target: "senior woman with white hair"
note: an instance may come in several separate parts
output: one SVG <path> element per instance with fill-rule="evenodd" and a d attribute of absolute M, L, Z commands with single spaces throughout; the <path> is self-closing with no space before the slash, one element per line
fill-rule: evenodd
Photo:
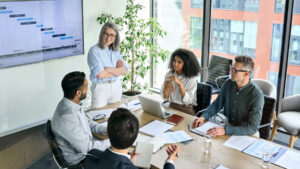
<path fill-rule="evenodd" d="M 122 92 L 122 87 L 119 76 L 125 75 L 127 71 L 127 66 L 122 57 L 119 51 L 120 37 L 118 29 L 115 23 L 107 22 L 102 28 L 99 37 L 99 42 L 95 45 L 90 48 L 88 55 L 87 61 L 91 72 L 90 79 L 92 82 L 91 90 L 92 94 L 92 108 L 102 107 L 108 104 L 114 103 L 120 101 Z"/>

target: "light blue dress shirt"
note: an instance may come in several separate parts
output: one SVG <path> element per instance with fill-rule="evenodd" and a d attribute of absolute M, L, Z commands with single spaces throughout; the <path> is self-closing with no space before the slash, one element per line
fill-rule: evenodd
<path fill-rule="evenodd" d="M 103 151 L 110 146 L 107 142 L 97 140 L 93 137 L 92 133 L 99 134 L 106 134 L 106 128 L 91 120 L 87 118 L 83 109 L 81 105 L 77 104 L 66 98 L 63 98 L 58 105 L 53 117 L 51 126 L 56 140 L 63 154 L 64 159 L 71 165 L 75 165 L 85 158 L 87 152 L 93 149 L 98 149 Z"/>
<path fill-rule="evenodd" d="M 105 67 L 108 67 L 115 68 L 118 60 L 122 60 L 123 61 L 123 65 L 128 71 L 128 68 L 126 64 L 121 56 L 119 51 L 114 51 L 105 47 L 102 50 L 97 44 L 93 46 L 89 49 L 87 61 L 90 68 L 90 73 L 91 71 L 90 78 L 91 82 L 100 83 L 107 81 L 113 81 L 118 79 L 118 76 L 115 76 L 110 78 L 106 78 L 100 79 L 96 77 L 99 73 L 99 72 L 103 71 Z"/>

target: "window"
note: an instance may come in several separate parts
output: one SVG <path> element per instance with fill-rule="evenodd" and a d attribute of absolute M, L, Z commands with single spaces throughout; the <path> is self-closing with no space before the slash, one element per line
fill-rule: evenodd
<path fill-rule="evenodd" d="M 233 10 L 250 11 L 258 11 L 259 7 L 259 0 L 213 0 L 213 8 L 216 9 L 222 9 Z"/>
<path fill-rule="evenodd" d="M 290 45 L 289 56 L 289 63 L 291 64 L 300 65 L 300 25 L 293 25 L 292 28 Z M 274 61 L 279 61 L 280 57 L 281 45 L 281 41 L 282 33 L 283 29 L 282 24 L 274 24 L 273 26 L 272 45 L 271 60 Z"/>
<path fill-rule="evenodd" d="M 255 57 L 256 44 L 257 30 L 257 23 L 255 22 L 242 21 L 232 20 L 216 19 L 212 19 L 212 23 L 211 44 L 211 50 L 214 51 L 218 52 L 231 54 L 236 55 L 248 55 L 252 57 Z"/>
<path fill-rule="evenodd" d="M 300 9 L 299 4 L 300 6 L 300 0 L 294 0 L 294 5 L 293 16 L 291 34 L 290 41 L 289 54 L 287 72 L 288 75 L 286 81 L 287 83 L 285 87 L 286 87 L 286 91 L 285 96 L 289 96 L 297 94 L 300 94 L 300 87 L 299 89 L 300 83 Z"/>
<path fill-rule="evenodd" d="M 158 20 L 162 26 L 167 32 L 167 36 L 162 39 L 157 39 L 157 41 L 164 49 L 168 49 L 171 53 L 178 48 L 186 48 L 192 50 L 200 60 L 201 55 L 202 35 L 202 21 L 203 9 L 201 9 L 203 6 L 203 0 L 154 0 L 154 4 L 153 9 L 154 15 Z M 168 57 L 164 63 L 163 61 L 154 64 L 152 75 L 152 87 L 155 88 L 160 89 L 164 80 L 164 75 L 169 71 L 168 67 L 169 59 Z"/>
<path fill-rule="evenodd" d="M 275 0 L 275 12 L 278 13 L 283 13 L 285 8 L 285 0 Z M 294 13 L 296 14 L 300 14 L 300 0 L 294 0 Z"/>
<path fill-rule="evenodd" d="M 194 8 L 203 8 L 203 0 L 191 0 L 191 7 Z"/>
<path fill-rule="evenodd" d="M 297 94 L 300 94 L 300 88 L 297 86 L 300 86 L 300 76 L 288 75 L 286 80 L 286 84 L 285 95 L 286 97 L 289 96 Z M 278 73 L 276 72 L 269 72 L 269 75 L 268 80 L 271 82 L 277 87 L 278 75 Z"/>
<path fill-rule="evenodd" d="M 190 43 L 190 47 L 193 48 L 197 49 L 201 49 L 202 43 L 202 25 L 203 19 L 201 18 L 196 17 L 192 17 L 191 20 L 191 28 Z"/>

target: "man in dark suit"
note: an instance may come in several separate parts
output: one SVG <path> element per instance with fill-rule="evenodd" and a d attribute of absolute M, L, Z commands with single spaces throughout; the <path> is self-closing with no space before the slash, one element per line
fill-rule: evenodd
<path fill-rule="evenodd" d="M 129 155 L 128 153 L 130 148 L 136 139 L 138 134 L 139 128 L 139 123 L 137 118 L 128 110 L 123 108 L 119 108 L 113 112 L 108 120 L 107 132 L 111 145 L 111 147 L 107 149 L 103 152 L 96 150 L 94 151 L 99 151 L 99 155 L 95 157 L 91 156 L 87 156 L 88 160 L 88 163 L 86 163 L 85 168 L 94 169 L 89 165 L 95 166 L 99 169 L 138 169 L 133 163 L 134 159 L 140 154 L 135 154 L 133 150 Z M 164 165 L 164 169 L 175 169 L 173 162 L 178 158 L 179 151 L 179 147 L 176 145 L 172 145 L 167 148 L 168 157 Z"/>

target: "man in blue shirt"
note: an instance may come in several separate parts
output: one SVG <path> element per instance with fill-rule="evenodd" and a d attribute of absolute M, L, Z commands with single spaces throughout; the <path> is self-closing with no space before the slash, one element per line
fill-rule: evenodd
<path fill-rule="evenodd" d="M 260 88 L 251 82 L 250 76 L 254 69 L 254 63 L 251 57 L 245 56 L 236 56 L 234 65 L 230 68 L 231 78 L 225 81 L 217 98 L 205 111 L 200 118 L 196 118 L 193 123 L 193 127 L 197 127 L 203 124 L 205 120 L 207 120 L 213 116 L 222 109 L 224 108 L 224 115 L 227 117 L 229 124 L 224 127 L 215 127 L 209 130 L 208 130 L 207 134 L 212 136 L 225 135 L 254 135 L 259 136 L 258 129 L 261 121 L 263 108 L 264 104 L 264 97 L 262 92 Z"/>

